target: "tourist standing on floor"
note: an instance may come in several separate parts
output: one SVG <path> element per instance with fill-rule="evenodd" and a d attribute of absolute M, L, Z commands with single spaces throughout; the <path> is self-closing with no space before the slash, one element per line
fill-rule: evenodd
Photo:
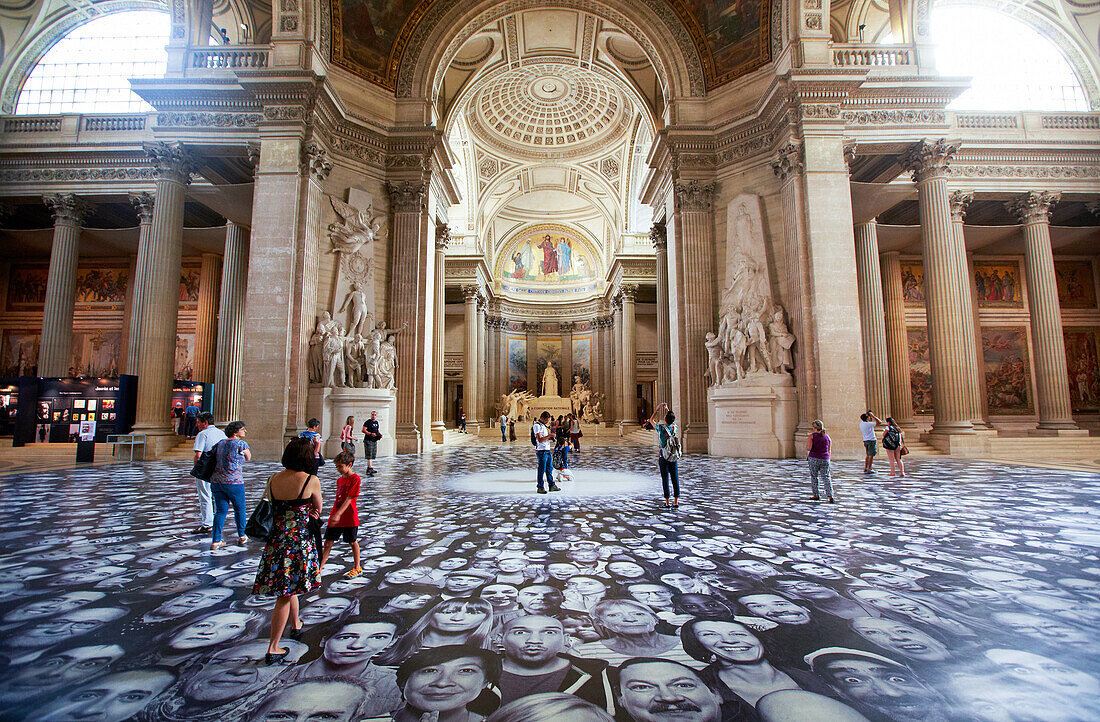
<path fill-rule="evenodd" d="M 277 596 L 272 616 L 269 645 L 265 660 L 268 664 L 283 661 L 289 650 L 279 648 L 279 641 L 289 618 L 294 634 L 300 630 L 298 595 L 308 593 L 320 587 L 320 563 L 315 538 L 310 529 L 309 518 L 322 510 L 321 484 L 313 472 L 315 465 L 314 446 L 307 437 L 299 437 L 288 444 L 280 460 L 285 470 L 276 473 L 269 479 L 267 489 L 273 509 L 273 527 L 262 554 L 252 595 Z"/>
<path fill-rule="evenodd" d="M 861 414 L 859 426 L 866 452 L 864 474 L 872 473 L 872 465 L 877 452 L 876 426 L 885 423 L 875 415 L 869 408 L 865 413 Z"/>
<path fill-rule="evenodd" d="M 502 442 L 508 442 L 507 432 L 509 421 L 509 417 L 505 414 L 503 412 L 499 418 L 499 423 L 502 436 Z"/>
<path fill-rule="evenodd" d="M 359 521 L 357 501 L 360 492 L 361 478 L 352 471 L 355 459 L 354 453 L 343 451 L 333 459 L 334 467 L 341 475 L 337 482 L 337 491 L 324 536 L 324 542 L 319 565 L 323 569 L 335 541 L 341 538 L 353 548 L 353 568 L 344 575 L 348 578 L 354 578 L 362 573 L 359 544 L 357 540 Z"/>
<path fill-rule="evenodd" d="M 509 427 L 509 441 L 516 441 L 515 426 L 515 420 L 509 419 L 508 425 Z"/>
<path fill-rule="evenodd" d="M 886 420 L 886 429 L 883 436 L 882 445 L 886 451 L 890 464 L 890 477 L 896 476 L 905 477 L 905 472 L 903 458 L 904 436 L 902 431 L 895 420 L 888 416 Z M 895 465 L 898 470 L 895 474 Z"/>
<path fill-rule="evenodd" d="M 658 431 L 658 464 L 661 477 L 665 506 L 673 508 L 678 507 L 678 498 L 680 494 L 678 472 L 678 462 L 682 453 L 678 426 L 675 422 L 675 415 L 668 407 L 667 403 L 662 402 L 655 410 L 653 416 L 643 423 L 644 428 Z M 658 420 L 663 409 L 665 413 L 663 422 Z M 670 496 L 670 480 L 672 489 Z"/>
<path fill-rule="evenodd" d="M 835 503 L 832 490 L 830 454 L 831 438 L 826 434 L 823 422 L 815 419 L 812 423 L 812 432 L 807 439 L 808 462 L 810 475 L 812 496 L 812 500 L 820 500 L 819 491 L 819 482 L 824 481 L 824 489 L 829 503 Z"/>
<path fill-rule="evenodd" d="M 244 440 L 246 433 L 245 423 L 239 421 L 232 421 L 225 428 L 226 439 L 217 444 L 215 469 L 210 481 L 211 490 L 215 508 L 213 520 L 211 550 L 220 549 L 226 545 L 222 540 L 222 531 L 231 505 L 233 509 L 235 526 L 239 544 L 243 545 L 247 543 L 245 532 L 245 494 L 243 476 L 243 463 L 251 459 L 251 453 L 248 445 Z"/>
<path fill-rule="evenodd" d="M 188 438 L 192 438 L 196 436 L 197 430 L 197 421 L 200 413 L 200 409 L 192 400 L 186 408 L 184 413 L 185 427 L 185 433 Z"/>
<path fill-rule="evenodd" d="M 364 422 L 362 430 L 364 437 L 364 454 L 367 461 L 367 466 L 366 473 L 371 476 L 377 473 L 372 464 L 377 454 L 377 443 L 382 437 L 379 423 L 377 419 L 377 411 L 372 411 L 368 420 Z"/>
<path fill-rule="evenodd" d="M 315 463 L 311 473 L 315 475 L 318 469 L 323 463 L 321 438 L 319 430 L 320 426 L 320 421 L 315 417 L 309 419 L 307 423 L 307 429 L 299 434 L 299 438 L 304 438 L 309 440 L 313 446 Z"/>
<path fill-rule="evenodd" d="M 561 464 L 560 469 L 564 470 L 568 468 L 569 436 L 569 423 L 567 419 L 560 418 L 554 431 L 555 441 L 555 453 L 560 454 Z"/>
<path fill-rule="evenodd" d="M 341 450 L 350 452 L 354 456 L 355 452 L 354 437 L 354 416 L 348 416 L 341 432 Z"/>
<path fill-rule="evenodd" d="M 547 493 L 544 483 L 544 479 L 550 491 L 560 491 L 553 478 L 552 456 L 554 440 L 549 425 L 551 421 L 551 416 L 549 412 L 543 411 L 538 420 L 533 423 L 532 430 L 533 443 L 535 444 L 537 461 L 537 493 L 543 494 Z"/>
<path fill-rule="evenodd" d="M 198 430 L 193 448 L 195 456 L 193 461 L 198 462 L 203 453 L 211 451 L 217 443 L 226 439 L 225 433 L 213 425 L 213 414 L 206 412 L 199 415 L 197 424 Z M 213 520 L 213 503 L 210 483 L 201 479 L 196 478 L 196 487 L 199 499 L 200 525 L 193 533 L 201 535 L 212 532 Z"/>
<path fill-rule="evenodd" d="M 467 424 L 466 415 L 464 411 L 460 415 L 459 422 L 459 426 L 461 433 L 467 433 Z"/>
<path fill-rule="evenodd" d="M 569 438 L 575 452 L 579 452 L 580 448 L 581 427 L 579 418 L 571 414 L 568 416 L 569 422 Z"/>

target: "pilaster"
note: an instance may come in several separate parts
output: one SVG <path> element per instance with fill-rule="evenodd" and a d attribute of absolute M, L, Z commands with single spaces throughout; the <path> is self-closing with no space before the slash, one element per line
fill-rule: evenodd
<path fill-rule="evenodd" d="M 668 273 L 667 232 L 664 222 L 654 224 L 650 232 L 650 239 L 655 249 L 657 312 L 657 359 L 658 369 L 656 406 L 662 402 L 671 403 L 672 393 L 671 368 L 671 346 L 669 326 L 669 292 Z"/>
<path fill-rule="evenodd" d="M 622 361 L 622 396 L 623 402 L 622 427 L 638 427 L 637 412 L 638 408 L 636 348 L 636 311 L 635 300 L 638 286 L 631 284 L 623 284 L 620 288 L 622 307 L 622 347 L 620 357 Z"/>
<path fill-rule="evenodd" d="M 608 397 L 614 399 L 611 419 L 617 427 L 621 427 L 622 423 L 627 414 L 625 399 L 623 397 L 623 371 L 624 365 L 622 357 L 623 335 L 623 313 L 621 297 L 617 296 L 611 299 L 612 317 L 612 338 L 611 349 L 612 385 Z"/>
<path fill-rule="evenodd" d="M 434 281 L 432 292 L 434 303 L 434 331 L 432 341 L 433 359 L 431 436 L 433 443 L 443 443 L 445 426 L 444 419 L 444 371 L 445 345 L 445 278 L 446 250 L 451 238 L 449 226 L 444 223 L 436 226 L 435 241 L 435 256 Z"/>

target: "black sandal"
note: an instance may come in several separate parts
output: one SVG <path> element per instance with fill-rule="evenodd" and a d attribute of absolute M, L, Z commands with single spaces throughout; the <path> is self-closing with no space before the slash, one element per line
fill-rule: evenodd
<path fill-rule="evenodd" d="M 270 665 L 277 663 L 281 663 L 287 656 L 291 650 L 287 649 L 279 653 L 273 654 L 269 652 L 265 654 L 265 664 Z"/>

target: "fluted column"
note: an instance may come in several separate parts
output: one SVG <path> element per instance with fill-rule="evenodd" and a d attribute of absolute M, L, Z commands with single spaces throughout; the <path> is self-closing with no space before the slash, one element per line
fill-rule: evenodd
<path fill-rule="evenodd" d="M 657 397 L 655 405 L 665 402 L 671 403 L 672 394 L 670 332 L 669 321 L 669 293 L 667 243 L 666 227 L 664 223 L 654 224 L 650 232 L 650 238 L 655 248 L 657 317 Z"/>
<path fill-rule="evenodd" d="M 637 426 L 638 395 L 637 391 L 636 334 L 636 316 L 635 301 L 637 286 L 633 284 L 625 284 L 621 286 L 623 330 L 622 335 L 622 351 L 621 356 L 623 368 L 622 375 L 623 389 L 622 393 L 625 403 L 623 415 L 623 426 Z"/>
<path fill-rule="evenodd" d="M 475 415 L 480 422 L 487 424 L 491 424 L 491 418 L 487 411 L 486 403 L 488 374 L 487 355 L 487 333 L 486 312 L 487 300 L 481 295 L 478 300 L 476 325 L 477 331 L 477 352 L 476 356 L 477 376 Z"/>
<path fill-rule="evenodd" d="M 491 315 L 486 315 L 486 380 L 484 385 L 485 393 L 483 400 L 487 425 L 491 428 L 497 424 L 497 407 L 501 394 L 500 387 L 500 331 L 499 318 Z"/>
<path fill-rule="evenodd" d="M 1077 429 L 1072 415 L 1062 323 L 1050 237 L 1050 212 L 1059 199 L 1059 194 L 1047 192 L 1030 192 L 1009 204 L 1024 225 L 1026 282 L 1028 292 L 1029 314 L 1035 360 L 1036 387 L 1039 430 L 1054 432 Z"/>
<path fill-rule="evenodd" d="M 478 368 L 477 350 L 478 342 L 478 332 L 477 327 L 478 317 L 477 308 L 481 289 L 475 285 L 463 286 L 463 292 L 465 301 L 464 330 L 465 337 L 463 367 L 464 375 L 464 395 L 462 407 L 467 419 L 467 426 L 477 430 L 478 416 L 476 408 L 477 398 Z"/>
<path fill-rule="evenodd" d="M 573 385 L 573 358 L 572 354 L 573 338 L 573 333 L 575 329 L 575 322 L 568 321 L 560 323 L 561 343 L 561 382 L 559 386 L 559 396 L 568 397 Z"/>
<path fill-rule="evenodd" d="M 978 378 L 977 388 L 978 396 L 975 408 L 977 417 L 973 422 L 976 430 L 994 430 L 988 420 L 989 416 L 988 399 L 985 366 L 983 339 L 981 328 L 979 302 L 974 265 L 974 255 L 971 251 L 966 253 L 967 272 L 972 308 L 973 327 L 975 331 L 974 343 L 975 347 L 975 361 Z"/>
<path fill-rule="evenodd" d="M 433 356 L 431 437 L 434 443 L 444 443 L 444 370 L 445 348 L 445 282 L 446 248 L 451 239 L 449 225 L 441 224 L 436 227 L 435 248 L 435 267 L 433 291 L 434 309 L 433 319 L 434 330 L 432 342 Z"/>
<path fill-rule="evenodd" d="M 612 389 L 608 395 L 614 398 L 613 410 L 614 416 L 611 417 L 616 426 L 620 426 L 626 415 L 625 399 L 623 397 L 623 371 L 624 365 L 622 356 L 623 336 L 623 314 L 621 297 L 617 296 L 612 299 L 612 341 L 611 345 L 612 353 L 611 357 L 612 369 Z"/>
<path fill-rule="evenodd" d="M 973 347 L 966 344 L 965 307 L 963 303 L 963 293 L 965 286 L 965 266 L 960 265 L 960 255 L 951 223 L 951 213 L 947 177 L 948 163 L 958 147 L 942 140 L 932 142 L 920 141 L 905 154 L 905 162 L 917 186 L 921 228 L 921 238 L 934 412 L 933 433 L 944 434 L 972 433 L 969 381 L 973 378 L 968 369 L 974 362 Z"/>
<path fill-rule="evenodd" d="M 883 284 L 883 297 L 890 397 L 891 404 L 887 412 L 900 424 L 909 424 L 913 419 L 909 355 L 904 296 L 899 253 L 894 250 L 881 255 L 881 269 Z"/>
<path fill-rule="evenodd" d="M 51 209 L 54 217 L 54 229 L 43 314 L 41 339 L 37 374 L 44 377 L 64 377 L 69 375 L 72 349 L 73 317 L 76 277 L 81 226 L 84 216 L 92 208 L 86 201 L 74 195 L 50 195 L 43 198 L 44 203 Z"/>
<path fill-rule="evenodd" d="M 199 285 L 199 294 L 196 318 L 196 336 L 193 372 L 193 380 L 207 384 L 214 380 L 218 303 L 220 289 L 221 259 L 215 254 L 203 253 L 201 263 Z"/>
<path fill-rule="evenodd" d="M 877 234 L 877 222 L 873 219 L 855 227 L 857 275 L 859 287 L 860 310 L 867 405 L 877 414 L 887 414 L 890 407 L 889 380 L 889 364 L 887 354 L 885 320 Z"/>
<path fill-rule="evenodd" d="M 594 377 L 592 385 L 593 390 L 603 394 L 602 408 L 604 423 L 610 422 L 614 417 L 613 366 L 613 316 L 606 315 L 598 318 L 598 333 L 597 344 L 599 348 L 598 360 L 594 359 L 593 368 Z"/>
<path fill-rule="evenodd" d="M 526 359 L 527 381 L 527 391 L 536 396 L 540 395 L 541 390 L 539 384 L 537 365 L 537 345 L 539 329 L 539 323 L 535 322 L 528 322 L 524 324 L 526 336 Z"/>
<path fill-rule="evenodd" d="M 217 423 L 225 423 L 240 417 L 244 330 L 245 297 L 248 274 L 249 244 L 247 230 L 232 222 L 228 222 L 222 259 L 215 369 L 212 412 Z"/>
<path fill-rule="evenodd" d="M 148 236 L 148 242 L 139 251 L 139 258 L 144 255 L 146 263 L 140 267 L 140 324 L 138 340 L 136 372 L 138 379 L 135 432 L 164 437 L 172 434 L 170 414 L 176 342 L 185 194 L 195 163 L 189 153 L 180 144 L 152 143 L 145 147 L 156 170 L 155 199 L 152 228 Z"/>
<path fill-rule="evenodd" d="M 975 430 L 989 430 L 983 414 L 984 380 L 984 363 L 981 352 L 980 336 L 977 332 L 974 295 L 974 280 L 967 256 L 965 245 L 964 224 L 966 210 L 973 198 L 972 194 L 954 190 L 949 197 L 954 250 L 959 256 L 957 262 L 963 273 L 960 300 L 963 310 L 964 346 L 963 351 L 972 361 L 964 366 L 967 377 L 965 381 L 968 397 L 968 408 L 970 421 Z"/>
<path fill-rule="evenodd" d="M 140 339 L 140 316 L 141 286 L 146 274 L 145 267 L 150 262 L 143 250 L 148 250 L 148 237 L 151 232 L 155 199 L 151 193 L 132 194 L 129 199 L 139 218 L 139 233 L 138 252 L 134 265 L 134 270 L 130 277 L 128 293 L 129 305 L 124 332 L 127 348 L 123 366 L 126 374 L 137 374 L 137 349 Z"/>

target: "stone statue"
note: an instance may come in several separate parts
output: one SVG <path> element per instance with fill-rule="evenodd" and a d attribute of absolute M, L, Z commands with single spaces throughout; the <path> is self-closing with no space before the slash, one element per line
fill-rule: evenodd
<path fill-rule="evenodd" d="M 510 421 L 514 422 L 527 419 L 528 413 L 528 403 L 536 397 L 524 390 L 514 390 L 502 396 L 502 409 L 501 413 L 507 415 Z"/>
<path fill-rule="evenodd" d="M 401 329 L 387 329 L 385 322 L 380 322 L 370 331 L 366 340 L 365 365 L 365 383 L 370 388 L 394 390 L 395 374 L 397 366 L 396 353 L 393 337 L 406 328 L 407 324 L 403 325 Z M 386 358 L 392 353 L 392 358 Z"/>
<path fill-rule="evenodd" d="M 309 342 L 307 358 L 308 377 L 311 384 L 322 384 L 325 365 L 322 352 L 323 338 L 320 327 L 321 322 L 319 318 L 317 326 L 311 335 Z"/>
<path fill-rule="evenodd" d="M 784 320 L 784 309 L 777 305 L 768 328 L 768 334 L 770 346 L 769 350 L 772 364 L 771 373 L 783 373 L 793 370 L 794 366 L 793 362 L 792 349 L 795 339 Z"/>
<path fill-rule="evenodd" d="M 706 336 L 705 346 L 707 350 L 708 360 L 708 366 L 706 374 L 706 378 L 710 381 L 710 385 L 722 383 L 723 376 L 722 373 L 722 339 L 714 333 L 708 332 Z"/>
<path fill-rule="evenodd" d="M 353 388 L 358 388 L 362 386 L 364 380 L 362 374 L 362 364 L 358 354 L 359 349 L 356 346 L 355 338 L 349 334 L 344 340 L 344 368 L 345 372 L 346 386 Z"/>
<path fill-rule="evenodd" d="M 587 385 L 583 383 L 579 375 L 575 375 L 573 385 L 570 394 L 571 409 L 573 413 L 577 418 L 581 418 L 584 407 L 588 404 L 591 393 Z"/>
<path fill-rule="evenodd" d="M 591 423 L 598 423 L 603 421 L 602 408 L 602 403 L 605 395 L 601 393 L 592 393 L 589 404 L 585 407 L 585 416 L 584 421 Z"/>
<path fill-rule="evenodd" d="M 378 385 L 377 388 L 393 391 L 396 389 L 396 383 L 397 357 L 395 344 L 391 333 L 381 344 L 380 355 L 376 367 L 375 381 Z"/>
<path fill-rule="evenodd" d="M 364 320 L 370 315 L 368 308 L 365 294 L 360 289 L 358 283 L 352 283 L 350 289 L 337 313 L 343 313 L 346 307 L 348 311 L 348 320 L 347 331 L 349 335 L 359 334 Z"/>
<path fill-rule="evenodd" d="M 357 253 L 361 247 L 374 241 L 379 233 L 381 222 L 373 213 L 373 208 L 360 210 L 330 195 L 331 206 L 341 218 L 341 222 L 330 224 L 329 229 L 329 236 L 333 246 L 333 251 L 351 254 Z"/>
<path fill-rule="evenodd" d="M 558 376 L 551 363 L 548 362 L 543 375 L 542 386 L 542 396 L 558 396 Z"/>

